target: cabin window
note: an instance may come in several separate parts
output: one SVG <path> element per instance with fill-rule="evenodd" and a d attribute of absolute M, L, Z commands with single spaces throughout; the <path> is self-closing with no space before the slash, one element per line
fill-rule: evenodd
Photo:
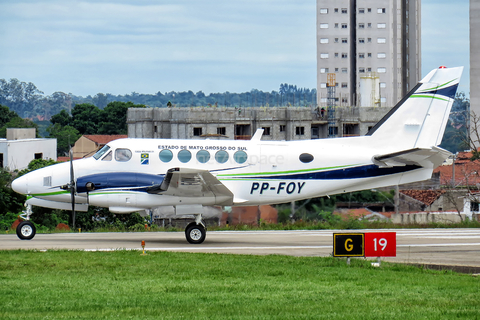
<path fill-rule="evenodd" d="M 224 163 L 228 161 L 229 156 L 227 152 L 223 150 L 219 150 L 215 155 L 215 157 L 216 161 L 220 163 Z"/>
<path fill-rule="evenodd" d="M 93 157 L 97 160 L 103 156 L 110 148 L 108 145 L 106 145 L 103 147 L 94 154 Z"/>
<path fill-rule="evenodd" d="M 128 149 L 116 149 L 115 152 L 115 160 L 121 162 L 125 162 L 130 160 L 132 156 L 132 152 Z"/>
<path fill-rule="evenodd" d="M 303 153 L 299 156 L 299 160 L 304 163 L 309 163 L 313 161 L 314 159 L 313 155 L 312 155 L 308 153 Z"/>
<path fill-rule="evenodd" d="M 160 150 L 159 156 L 160 160 L 165 163 L 166 163 L 170 162 L 173 158 L 173 154 L 171 150 L 165 149 L 161 151 Z"/>
<path fill-rule="evenodd" d="M 210 159 L 210 153 L 208 151 L 204 150 L 199 150 L 196 155 L 196 159 L 201 163 L 205 163 L 209 161 Z"/>
<path fill-rule="evenodd" d="M 240 164 L 242 164 L 246 162 L 248 156 L 247 156 L 246 152 L 240 150 L 240 151 L 235 152 L 234 156 L 233 156 L 235 161 Z"/>
<path fill-rule="evenodd" d="M 190 151 L 186 150 L 181 150 L 177 155 L 179 161 L 183 163 L 186 163 L 190 161 L 192 156 Z"/>
<path fill-rule="evenodd" d="M 104 161 L 111 161 L 112 159 L 112 151 L 111 151 L 101 160 Z"/>

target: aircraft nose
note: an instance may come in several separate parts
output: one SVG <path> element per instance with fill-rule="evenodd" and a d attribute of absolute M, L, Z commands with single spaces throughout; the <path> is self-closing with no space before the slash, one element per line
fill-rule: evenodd
<path fill-rule="evenodd" d="M 13 190 L 18 193 L 23 194 L 27 194 L 28 186 L 28 180 L 26 176 L 27 175 L 24 175 L 14 180 L 11 185 Z"/>

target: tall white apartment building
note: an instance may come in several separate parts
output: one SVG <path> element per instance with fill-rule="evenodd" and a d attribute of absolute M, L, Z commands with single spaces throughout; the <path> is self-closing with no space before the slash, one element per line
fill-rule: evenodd
<path fill-rule="evenodd" d="M 327 100 L 327 74 L 335 74 L 335 106 L 392 107 L 415 86 L 421 77 L 421 69 L 420 0 L 317 0 L 317 103 L 321 106 L 327 106 L 327 102 L 331 103 L 333 99 Z"/>

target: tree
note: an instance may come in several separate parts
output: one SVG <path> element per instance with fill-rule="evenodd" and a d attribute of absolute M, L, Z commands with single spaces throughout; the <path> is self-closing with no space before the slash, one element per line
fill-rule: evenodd
<path fill-rule="evenodd" d="M 83 104 L 77 104 L 72 110 L 72 121 L 71 125 L 78 130 L 81 135 L 88 134 L 97 134 L 98 130 L 98 125 L 101 120 L 102 111 L 92 104 L 85 103 Z"/>
<path fill-rule="evenodd" d="M 58 123 L 49 126 L 47 129 L 50 138 L 57 138 L 57 154 L 67 156 L 70 149 L 73 145 L 81 136 L 78 130 L 71 126 L 67 125 L 63 126 Z"/>
<path fill-rule="evenodd" d="M 110 102 L 105 108 L 102 113 L 102 120 L 99 124 L 98 130 L 98 134 L 127 134 L 128 129 L 127 126 L 127 114 L 128 108 L 144 108 L 144 105 L 136 105 L 131 102 L 120 102 Z"/>
<path fill-rule="evenodd" d="M 62 110 L 57 114 L 53 115 L 50 120 L 50 121 L 53 125 L 58 124 L 61 126 L 64 126 L 71 125 L 73 121 L 72 117 L 70 116 L 66 110 Z"/>

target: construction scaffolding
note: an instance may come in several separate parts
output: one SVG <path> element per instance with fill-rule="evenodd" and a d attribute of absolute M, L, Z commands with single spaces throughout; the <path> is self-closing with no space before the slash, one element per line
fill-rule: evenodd
<path fill-rule="evenodd" d="M 336 124 L 335 119 L 335 109 L 336 101 L 335 97 L 336 89 L 336 78 L 335 73 L 327 73 L 327 104 L 328 126 L 328 138 L 332 138 L 336 137 L 338 128 L 334 125 Z"/>

